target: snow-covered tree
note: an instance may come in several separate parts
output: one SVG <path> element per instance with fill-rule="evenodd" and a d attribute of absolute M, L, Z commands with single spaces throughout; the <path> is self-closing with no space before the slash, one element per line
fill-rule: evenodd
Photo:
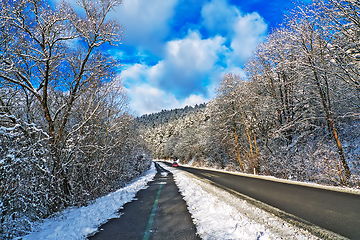
<path fill-rule="evenodd" d="M 82 10 L 78 12 L 64 2 L 59 5 L 50 4 L 46 1 L 25 0 L 15 1 L 9 0 L 1 2 L 0 17 L 0 147 L 0 168 L 1 192 L 0 197 L 1 219 L 0 238 L 13 238 L 31 230 L 36 221 L 68 206 L 81 204 L 85 205 L 91 200 L 112 191 L 143 172 L 150 166 L 150 154 L 138 133 L 136 123 L 129 112 L 126 93 L 121 81 L 115 75 L 120 63 L 103 50 L 119 43 L 122 35 L 121 27 L 116 21 L 108 20 L 108 13 L 122 2 L 117 0 L 94 1 L 82 0 L 78 2 Z"/>
<path fill-rule="evenodd" d="M 241 79 L 238 75 L 226 74 L 219 82 L 218 96 L 208 103 L 203 111 L 194 116 L 204 116 L 207 120 L 203 122 L 197 120 L 193 123 L 188 119 L 194 119 L 188 108 L 172 110 L 171 119 L 166 111 L 140 118 L 145 130 L 143 135 L 157 157 L 167 157 L 174 154 L 184 159 L 198 159 L 197 163 L 224 168 L 231 166 L 242 171 L 272 175 L 278 177 L 331 184 L 356 185 L 359 181 L 358 155 L 359 115 L 360 100 L 359 95 L 359 2 L 350 0 L 336 1 L 317 0 L 307 6 L 298 6 L 287 18 L 283 25 L 269 34 L 265 41 L 259 45 L 251 58 L 247 61 L 245 69 L 246 79 Z"/>

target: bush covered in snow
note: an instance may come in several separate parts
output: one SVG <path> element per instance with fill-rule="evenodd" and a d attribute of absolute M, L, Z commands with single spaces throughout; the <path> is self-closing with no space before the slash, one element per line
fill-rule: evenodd
<path fill-rule="evenodd" d="M 114 136 L 114 141 L 109 142 L 109 147 L 93 144 L 89 146 L 77 144 L 76 148 L 72 145 L 67 146 L 62 150 L 68 153 L 64 168 L 63 179 L 56 178 L 53 172 L 54 163 L 48 134 L 34 124 L 29 124 L 6 114 L 0 114 L 0 220 L 1 224 L 0 231 L 0 238 L 5 239 L 20 236 L 29 232 L 43 219 L 69 206 L 76 205 L 82 206 L 86 205 L 92 200 L 115 190 L 147 170 L 150 166 L 151 160 L 149 153 L 141 142 L 131 122 Z M 64 183 L 68 192 L 62 192 Z M 97 137 L 94 133 L 91 138 Z M 122 136 L 122 141 L 117 140 Z M 126 135 L 125 139 L 121 133 Z"/>

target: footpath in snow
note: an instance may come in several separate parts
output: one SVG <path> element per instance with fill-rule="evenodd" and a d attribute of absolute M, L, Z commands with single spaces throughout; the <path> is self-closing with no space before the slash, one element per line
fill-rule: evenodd
<path fill-rule="evenodd" d="M 20 238 L 26 240 L 37 240 L 42 239 L 55 240 L 76 240 L 85 239 L 90 234 L 97 231 L 98 227 L 109 219 L 118 216 L 117 212 L 124 204 L 132 201 L 139 190 L 147 188 L 147 183 L 153 179 L 157 171 L 153 163 L 150 169 L 145 174 L 126 186 L 118 190 L 98 199 L 92 204 L 85 207 L 75 208 L 71 208 L 59 214 L 55 217 L 47 219 L 40 225 L 37 231 Z"/>

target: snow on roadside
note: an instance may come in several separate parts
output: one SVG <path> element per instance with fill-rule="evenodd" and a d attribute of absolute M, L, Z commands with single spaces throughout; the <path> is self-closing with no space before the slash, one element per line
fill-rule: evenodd
<path fill-rule="evenodd" d="M 245 201 L 235 197 L 229 193 L 196 178 L 192 175 L 183 171 L 177 170 L 160 163 L 162 167 L 172 172 L 176 183 L 188 206 L 188 209 L 191 214 L 199 235 L 203 239 L 207 240 L 218 239 L 233 239 L 252 240 L 256 239 L 260 240 L 275 239 L 319 239 L 306 231 L 291 225 L 279 218 L 265 211 L 255 207 Z"/>
<path fill-rule="evenodd" d="M 133 182 L 118 190 L 98 199 L 92 204 L 85 207 L 75 208 L 71 208 L 61 213 L 58 217 L 46 219 L 38 229 L 40 230 L 20 238 L 26 240 L 36 240 L 41 239 L 58 240 L 63 239 L 70 240 L 85 239 L 86 236 L 96 231 L 99 226 L 111 218 L 118 217 L 117 211 L 126 203 L 132 201 L 139 190 L 147 188 L 147 183 L 153 179 L 156 173 L 156 169 L 154 163 L 152 163 L 150 170 Z"/>
<path fill-rule="evenodd" d="M 287 179 L 278 178 L 273 176 L 265 175 L 252 174 L 226 170 L 209 167 L 201 167 L 193 166 L 192 164 L 193 160 L 192 160 L 186 164 L 181 164 L 181 166 L 189 167 L 192 168 L 208 170 L 227 173 L 230 174 L 248 177 L 255 178 L 263 179 L 272 181 L 281 182 L 289 184 L 299 185 L 316 188 L 328 190 L 348 193 L 360 195 L 360 189 L 343 186 L 337 186 L 325 185 L 317 183 L 304 181 L 299 181 Z M 171 163 L 173 162 L 171 161 L 160 159 L 156 159 L 156 161 L 165 161 Z"/>

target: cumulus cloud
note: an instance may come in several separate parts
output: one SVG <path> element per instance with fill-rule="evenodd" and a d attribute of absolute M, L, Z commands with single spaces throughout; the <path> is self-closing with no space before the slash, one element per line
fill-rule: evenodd
<path fill-rule="evenodd" d="M 236 20 L 233 25 L 234 36 L 233 36 L 231 44 L 231 48 L 233 49 L 235 54 L 240 56 L 241 59 L 245 60 L 251 56 L 252 52 L 256 47 L 264 38 L 267 31 L 267 26 L 266 24 L 259 14 L 255 12 L 256 13 L 247 14 L 244 16 L 238 16 Z"/>
<path fill-rule="evenodd" d="M 228 36 L 231 32 L 232 25 L 237 16 L 241 15 L 240 14 L 239 10 L 234 6 L 229 5 L 226 1 L 222 0 L 213 0 L 203 6 L 201 12 L 202 19 L 202 24 L 211 34 L 216 35 Z"/>
<path fill-rule="evenodd" d="M 182 102 L 180 107 L 191 106 L 196 106 L 194 105 L 199 104 L 204 103 L 209 101 L 209 98 L 204 98 L 204 96 L 200 95 L 191 95 Z"/>
<path fill-rule="evenodd" d="M 167 92 L 157 88 L 155 88 L 146 84 L 144 84 L 140 86 L 135 86 L 129 89 L 128 90 L 128 94 L 132 100 L 130 104 L 132 109 L 136 109 L 136 113 L 140 115 L 153 113 L 154 112 L 158 112 L 164 109 L 169 109 L 182 108 L 186 106 L 192 106 L 203 103 L 210 100 L 200 95 L 191 95 L 187 98 L 181 101 L 176 98 L 171 92 Z"/>
<path fill-rule="evenodd" d="M 153 112 L 158 112 L 163 109 L 176 108 L 179 104 L 179 103 L 175 96 L 160 89 L 155 88 L 146 84 L 132 87 L 128 90 L 128 94 L 131 99 L 132 100 L 130 104 L 131 108 L 135 110 L 139 115 L 152 113 Z"/>
<path fill-rule="evenodd" d="M 217 69 L 216 62 L 219 61 L 219 56 L 228 50 L 223 45 L 225 39 L 219 36 L 207 39 L 202 39 L 199 33 L 190 31 L 187 37 L 183 39 L 168 42 L 166 46 L 166 56 L 163 62 L 164 66 L 163 71 L 163 76 L 159 78 L 159 85 L 165 89 L 173 92 L 183 98 L 191 94 L 200 94 L 207 95 L 207 91 L 206 86 L 213 80 L 212 76 Z"/>
<path fill-rule="evenodd" d="M 226 0 L 212 0 L 212 1 L 204 5 L 201 12 L 201 15 L 203 19 L 203 24 L 210 34 L 215 35 L 220 35 L 226 37 L 230 45 L 231 50 L 228 55 L 227 64 L 230 65 L 234 64 L 239 65 L 241 64 L 249 58 L 257 45 L 263 40 L 267 32 L 267 25 L 262 17 L 256 12 L 247 14 L 243 13 L 238 7 L 228 4 Z"/>
<path fill-rule="evenodd" d="M 116 19 L 122 26 L 124 31 L 123 40 L 123 44 L 134 46 L 140 50 L 150 51 L 151 53 L 161 54 L 163 49 L 164 39 L 168 37 L 171 32 L 170 20 L 173 18 L 179 0 L 133 0 L 123 0 L 122 4 L 108 14 L 108 19 Z M 68 0 L 77 11 L 83 12 L 83 9 L 79 7 L 76 0 Z M 59 5 L 63 0 L 50 0 Z"/>
<path fill-rule="evenodd" d="M 161 59 L 155 65 L 149 65 L 145 63 L 128 66 L 122 71 L 121 75 L 125 82 L 132 100 L 132 107 L 142 114 L 206 102 L 215 95 L 215 90 L 221 77 L 226 73 L 238 74 L 244 78 L 244 73 L 241 66 L 251 54 L 258 43 L 262 41 L 267 31 L 267 26 L 262 17 L 257 13 L 244 14 L 238 7 L 229 4 L 224 0 L 213 0 L 207 3 L 202 7 L 200 24 L 207 32 L 210 37 L 204 39 L 198 31 L 189 29 L 187 34 L 184 38 L 170 40 L 161 44 L 170 30 L 168 23 L 173 13 L 172 10 L 177 0 L 172 0 L 168 3 L 161 0 L 156 0 L 152 2 L 143 2 L 144 9 L 140 9 L 138 4 L 144 0 L 134 0 L 126 6 L 128 0 L 124 0 L 123 10 L 118 18 L 123 14 L 123 25 L 134 28 L 128 30 L 127 35 L 131 41 L 142 46 L 156 42 L 160 44 L 162 49 Z M 126 22 L 145 11 L 148 16 L 142 16 L 134 22 Z M 157 13 L 164 12 L 163 17 L 147 13 L 155 9 Z M 155 27 L 157 20 L 160 25 Z M 154 35 L 154 39 L 150 39 Z"/>
<path fill-rule="evenodd" d="M 178 0 L 151 0 L 153 1 L 145 0 L 123 0 L 123 4 L 116 9 L 116 11 L 111 13 L 110 17 L 115 17 L 124 28 L 124 42 L 127 44 L 139 47 L 152 52 L 160 52 L 162 49 L 162 44 L 171 31 L 170 25 L 170 21 L 175 13 L 175 8 L 178 3 Z"/>
<path fill-rule="evenodd" d="M 128 85 L 129 84 L 132 84 L 141 83 L 143 78 L 146 77 L 146 73 L 147 67 L 146 65 L 139 64 L 135 64 L 128 67 L 128 68 L 122 71 L 121 75 L 123 79 L 127 80 Z"/>
<path fill-rule="evenodd" d="M 153 66 L 148 66 L 144 64 L 135 64 L 122 71 L 121 76 L 125 81 L 128 86 L 130 96 L 134 104 L 132 106 L 140 112 L 145 112 L 146 107 L 152 110 L 160 108 L 160 109 L 178 107 L 197 104 L 205 102 L 212 94 L 213 89 L 211 87 L 220 77 L 224 69 L 215 65 L 219 59 L 219 55 L 224 54 L 228 50 L 223 44 L 225 39 L 219 36 L 208 39 L 202 39 L 198 32 L 189 31 L 188 35 L 185 39 L 169 41 L 165 47 L 165 58 Z M 146 84 L 142 87 L 136 87 L 140 84 Z"/>
<path fill-rule="evenodd" d="M 190 31 L 187 37 L 183 39 L 170 41 L 165 45 L 165 57 L 155 65 L 151 66 L 136 64 L 127 69 L 122 72 L 122 76 L 127 82 L 131 81 L 135 83 L 146 79 L 149 84 L 165 91 L 169 91 L 175 94 L 178 98 L 183 99 L 192 94 L 208 96 L 207 85 L 214 81 L 214 73 L 223 71 L 220 66 L 216 66 L 216 62 L 220 60 L 218 56 L 226 53 L 227 49 L 223 44 L 225 39 L 219 36 L 207 39 L 202 39 L 199 33 Z"/>

